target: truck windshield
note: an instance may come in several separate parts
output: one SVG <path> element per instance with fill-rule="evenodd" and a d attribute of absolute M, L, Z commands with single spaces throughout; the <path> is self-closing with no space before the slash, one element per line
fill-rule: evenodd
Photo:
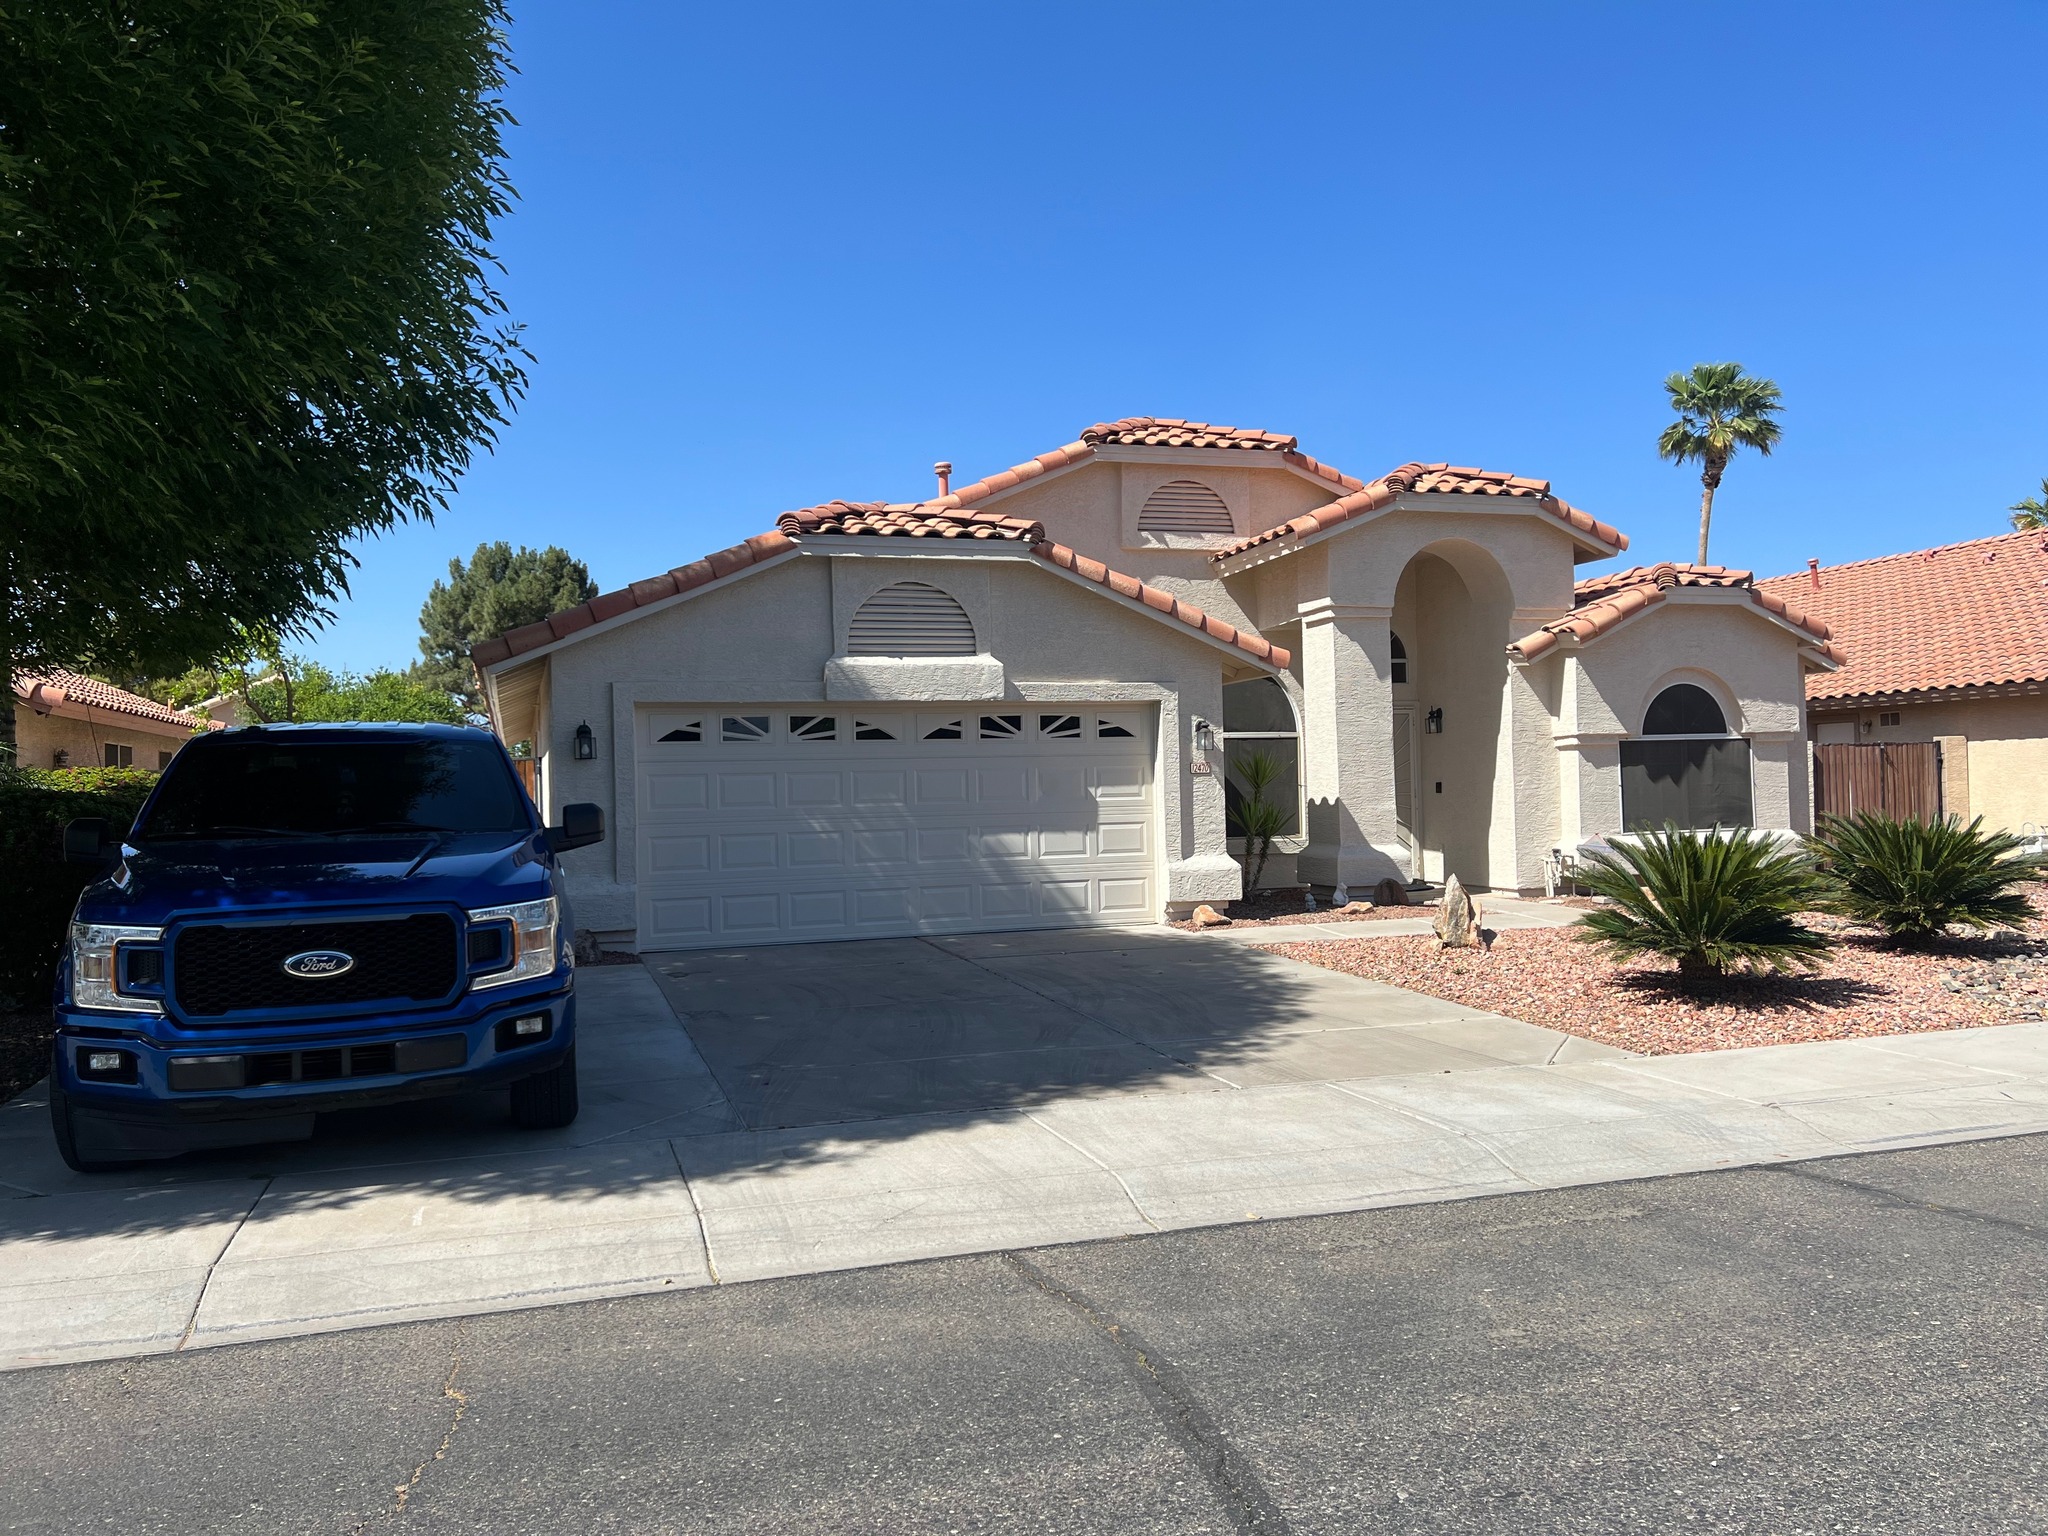
<path fill-rule="evenodd" d="M 274 738 L 201 744 L 179 755 L 167 772 L 146 822 L 136 834 L 142 839 L 224 839 L 266 837 L 323 837 L 431 832 L 525 832 L 533 826 L 524 799 L 499 749 L 493 743 L 442 739 L 294 742 Z"/>

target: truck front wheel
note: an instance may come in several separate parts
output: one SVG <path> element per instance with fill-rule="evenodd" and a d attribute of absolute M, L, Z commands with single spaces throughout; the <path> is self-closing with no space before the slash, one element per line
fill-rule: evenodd
<path fill-rule="evenodd" d="M 561 1063 L 553 1068 L 514 1082 L 510 1088 L 512 1121 L 520 1128 L 536 1130 L 566 1127 L 576 1120 L 579 1108 L 575 1048 L 573 1044 Z"/>

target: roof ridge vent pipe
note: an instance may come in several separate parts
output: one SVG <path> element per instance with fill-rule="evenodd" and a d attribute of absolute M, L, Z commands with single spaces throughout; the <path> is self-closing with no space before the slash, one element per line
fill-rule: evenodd
<path fill-rule="evenodd" d="M 948 461 L 936 461 L 933 467 L 937 479 L 938 495 L 942 498 L 950 493 L 950 477 L 954 466 Z"/>
<path fill-rule="evenodd" d="M 1819 590 L 1822 585 L 1819 569 L 1819 563 L 1817 557 L 1809 557 L 1808 562 L 1810 585 L 1814 590 Z"/>

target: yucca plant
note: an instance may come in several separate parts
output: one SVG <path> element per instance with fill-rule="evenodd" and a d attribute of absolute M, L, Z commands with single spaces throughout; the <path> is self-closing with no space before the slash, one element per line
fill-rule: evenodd
<path fill-rule="evenodd" d="M 1239 792 L 1229 810 L 1229 827 L 1245 840 L 1246 895 L 1258 891 L 1274 838 L 1283 834 L 1288 820 L 1287 807 L 1267 797 L 1269 790 L 1285 769 L 1277 754 L 1263 750 L 1250 751 L 1229 766 Z"/>
<path fill-rule="evenodd" d="M 1643 833 L 1639 845 L 1615 844 L 1611 854 L 1594 854 L 1585 861 L 1582 883 L 1614 905 L 1587 913 L 1576 925 L 1580 936 L 1623 958 L 1653 953 L 1676 961 L 1680 976 L 1690 980 L 1719 978 L 1731 969 L 1785 970 L 1816 967 L 1833 941 L 1796 921 L 1796 913 L 1812 909 L 1826 892 L 1809 856 L 1748 828 L 1718 829 L 1704 834 L 1667 824 L 1662 831 Z"/>
<path fill-rule="evenodd" d="M 1921 945 L 1941 936 L 1952 924 L 1978 929 L 2019 926 L 2034 912 L 2018 885 L 2043 873 L 2040 859 L 2022 854 L 2023 840 L 2009 833 L 1983 830 L 1981 816 L 1964 826 L 1956 816 L 1926 822 L 1865 812 L 1846 818 L 1827 818 L 1812 841 L 1820 871 L 1831 887 L 1826 909 L 1882 930 L 1893 942 Z"/>

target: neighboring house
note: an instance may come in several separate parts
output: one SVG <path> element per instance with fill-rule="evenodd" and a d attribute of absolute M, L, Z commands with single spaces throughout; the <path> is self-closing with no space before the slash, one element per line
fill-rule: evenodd
<path fill-rule="evenodd" d="M 1137 417 L 1090 428 L 1077 440 L 983 480 L 911 503 L 832 503 L 782 515 L 775 530 L 480 645 L 473 652 L 499 734 L 534 742 L 542 807 L 596 800 L 611 817 L 607 845 L 569 855 L 581 923 L 644 949 L 1091 923 L 1144 923 L 1241 894 L 1226 823 L 1228 765 L 1254 749 L 1281 756 L 1293 825 L 1270 877 L 1366 892 L 1378 880 L 1460 878 L 1475 888 L 1540 890 L 1551 853 L 1643 823 L 1807 825 L 1804 674 L 1840 664 L 1825 627 L 1721 568 L 1644 567 L 1574 586 L 1574 566 L 1622 552 L 1625 536 L 1551 494 L 1547 481 L 1413 463 L 1367 484 L 1316 461 L 1283 434 Z"/>
<path fill-rule="evenodd" d="M 1815 745 L 1933 742 L 1941 748 L 1941 809 L 1967 819 L 1981 814 L 1989 826 L 2011 830 L 2048 825 L 2048 533 L 2017 532 L 1907 553 L 1771 578 L 1761 588 L 1829 624 L 1848 652 L 1848 663 L 1833 673 L 1808 677 L 1808 718 Z"/>
<path fill-rule="evenodd" d="M 16 707 L 17 763 L 31 767 L 133 767 L 157 770 L 167 765 L 175 751 L 198 730 L 218 727 L 202 717 L 184 713 L 150 699 L 67 670 L 50 668 L 15 672 L 13 679 Z"/>

